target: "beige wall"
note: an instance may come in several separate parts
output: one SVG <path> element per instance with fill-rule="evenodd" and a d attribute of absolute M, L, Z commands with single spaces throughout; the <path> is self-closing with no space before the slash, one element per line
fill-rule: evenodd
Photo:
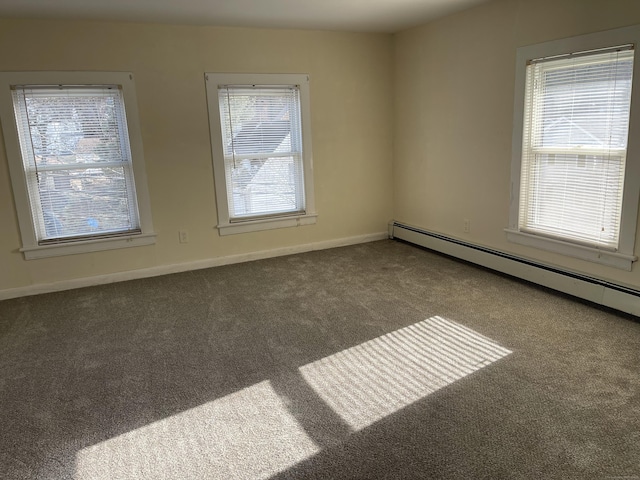
<path fill-rule="evenodd" d="M 640 288 L 640 269 L 636 262 L 631 273 L 508 243 L 503 230 L 508 224 L 512 128 L 516 49 L 521 46 L 640 23 L 640 3 L 636 0 L 497 0 L 475 8 L 395 35 L 395 92 L 394 219 L 485 246 L 634 286 Z M 464 218 L 470 220 L 470 233 L 463 233 Z M 636 256 L 640 253 L 640 235 L 636 245 Z"/>
<path fill-rule="evenodd" d="M 154 225 L 158 234 L 157 245 L 27 261 L 19 254 L 20 240 L 1 131 L 0 141 L 0 291 L 13 288 L 333 240 L 384 231 L 390 218 L 480 244 L 640 288 L 640 271 L 625 272 L 508 243 L 503 232 L 508 220 L 515 57 L 518 46 L 640 23 L 640 3 L 635 0 L 495 0 L 478 7 L 393 36 L 333 32 L 0 19 L 0 70 L 86 70 L 131 71 L 135 74 Z M 217 233 L 214 189 L 203 73 L 207 71 L 309 73 L 311 77 L 311 101 L 316 201 L 319 219 L 316 225 L 221 237 Z M 191 243 L 178 244 L 177 230 L 188 229 Z M 464 218 L 471 220 L 471 233 L 463 233 Z"/>
<path fill-rule="evenodd" d="M 79 22 L 15 20 L 0 19 L 0 70 L 83 70 L 132 71 L 135 75 L 154 226 L 158 234 L 157 245 L 28 261 L 17 251 L 21 245 L 3 141 L 0 136 L 0 290 L 143 268 L 162 266 L 382 232 L 392 214 L 392 36 L 386 35 L 301 31 Z M 316 225 L 220 237 L 215 229 L 216 213 L 204 78 L 204 72 L 310 73 L 313 153 L 318 221 Z M 178 244 L 178 229 L 188 229 L 190 243 Z"/>

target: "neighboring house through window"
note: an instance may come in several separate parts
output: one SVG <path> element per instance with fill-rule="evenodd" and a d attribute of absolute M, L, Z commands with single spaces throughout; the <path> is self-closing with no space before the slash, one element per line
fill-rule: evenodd
<path fill-rule="evenodd" d="M 0 72 L 0 111 L 23 244 L 22 250 L 27 259 L 148 244 L 154 242 L 151 221 L 132 75 L 125 73 L 78 72 Z"/>
<path fill-rule="evenodd" d="M 221 235 L 315 223 L 312 170 L 308 79 L 307 75 L 287 74 L 229 74 L 207 73 L 206 78 L 214 171 L 218 211 L 218 228 Z"/>
<path fill-rule="evenodd" d="M 512 188 L 513 192 L 508 237 L 512 241 L 629 270 L 633 261 L 639 190 L 638 167 L 640 150 L 629 134 L 630 119 L 638 117 L 637 106 L 632 112 L 631 97 L 634 84 L 638 79 L 634 74 L 634 52 L 640 29 L 633 27 L 521 48 L 518 52 Z"/>

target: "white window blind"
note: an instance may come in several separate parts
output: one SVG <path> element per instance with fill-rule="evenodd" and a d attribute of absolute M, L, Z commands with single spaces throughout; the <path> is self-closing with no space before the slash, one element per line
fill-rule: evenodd
<path fill-rule="evenodd" d="M 299 86 L 252 86 L 219 86 L 218 96 L 222 135 L 229 216 L 230 222 L 285 214 L 304 214 L 305 207 L 301 115 Z"/>
<path fill-rule="evenodd" d="M 632 81 L 633 51 L 629 46 L 612 49 L 531 61 L 527 67 L 523 137 L 520 201 L 518 222 L 520 231 L 614 251 L 618 248 L 624 181 Z"/>
<path fill-rule="evenodd" d="M 124 103 L 121 91 L 117 86 L 17 86 L 12 93 L 18 134 L 33 219 L 38 243 L 43 244 L 134 233 L 140 233 L 140 229 Z"/>

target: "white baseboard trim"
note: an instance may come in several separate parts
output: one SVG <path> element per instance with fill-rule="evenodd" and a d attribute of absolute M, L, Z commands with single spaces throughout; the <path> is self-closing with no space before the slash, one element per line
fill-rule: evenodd
<path fill-rule="evenodd" d="M 102 275 L 72 279 L 48 283 L 35 284 L 23 287 L 0 290 L 0 301 L 14 298 L 86 287 L 157 276 L 232 264 L 327 249 L 364 243 L 385 239 L 389 237 L 388 232 L 375 233 L 305 244 L 233 255 L 177 264 L 166 265 Z"/>
<path fill-rule="evenodd" d="M 390 237 L 399 239 L 491 269 L 538 284 L 558 291 L 627 313 L 640 316 L 640 291 L 632 288 L 556 267 L 539 263 L 531 260 L 473 244 L 464 241 L 393 221 L 390 225 Z"/>

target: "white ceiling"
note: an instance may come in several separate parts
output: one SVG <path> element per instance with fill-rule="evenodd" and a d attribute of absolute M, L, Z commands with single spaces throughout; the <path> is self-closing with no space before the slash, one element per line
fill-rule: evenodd
<path fill-rule="evenodd" d="M 270 28 L 290 28 L 379 32 L 395 32 L 488 1 L 484 0 L 0 0 L 0 17 L 61 18 L 204 25 L 265 27 Z"/>

